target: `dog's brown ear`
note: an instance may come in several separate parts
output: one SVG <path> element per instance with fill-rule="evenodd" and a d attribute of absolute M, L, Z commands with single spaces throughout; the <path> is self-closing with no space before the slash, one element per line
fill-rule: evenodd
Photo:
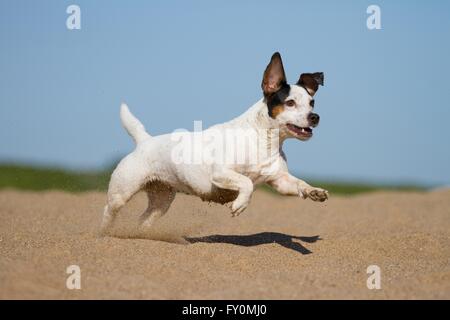
<path fill-rule="evenodd" d="M 282 86 L 282 85 L 286 83 L 286 78 L 281 57 L 281 55 L 277 52 L 272 55 L 271 60 L 265 70 L 261 86 L 265 96 L 269 95 L 279 90 Z"/>
<path fill-rule="evenodd" d="M 324 82 L 324 74 L 321 72 L 318 72 L 314 73 L 307 73 L 301 74 L 301 75 L 297 83 L 297 85 L 304 87 L 312 97 L 313 96 L 317 91 L 319 87 L 319 84 L 323 86 Z"/>

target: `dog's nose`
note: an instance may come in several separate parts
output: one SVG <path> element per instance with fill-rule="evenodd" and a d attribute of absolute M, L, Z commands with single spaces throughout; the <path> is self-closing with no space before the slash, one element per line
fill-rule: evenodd
<path fill-rule="evenodd" d="M 318 125 L 320 120 L 320 116 L 318 114 L 314 113 L 309 113 L 308 117 L 307 118 L 310 124 L 310 125 L 314 127 Z"/>

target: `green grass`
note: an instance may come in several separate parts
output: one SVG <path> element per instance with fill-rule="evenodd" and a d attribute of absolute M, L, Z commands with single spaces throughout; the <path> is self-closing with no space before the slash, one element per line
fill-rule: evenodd
<path fill-rule="evenodd" d="M 9 188 L 24 190 L 59 190 L 73 192 L 79 192 L 93 190 L 106 191 L 110 175 L 112 170 L 79 172 L 60 169 L 11 164 L 0 164 L 0 189 Z M 343 194 L 348 195 L 381 190 L 419 191 L 426 189 L 415 185 L 377 185 L 367 184 L 312 181 L 306 180 L 311 184 L 328 190 L 333 194 Z M 275 192 L 269 187 L 260 187 L 264 190 Z"/>
<path fill-rule="evenodd" d="M 106 190 L 109 179 L 110 171 L 96 172 L 79 172 L 60 169 L 35 167 L 22 165 L 5 164 L 0 166 L 0 189 L 7 188 L 12 188 L 24 190 L 61 190 L 73 192 L 78 192 L 92 190 Z"/>

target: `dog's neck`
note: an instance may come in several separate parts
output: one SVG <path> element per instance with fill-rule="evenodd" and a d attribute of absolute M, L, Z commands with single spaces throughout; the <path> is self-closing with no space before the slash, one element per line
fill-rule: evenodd
<path fill-rule="evenodd" d="M 269 116 L 268 107 L 263 97 L 245 112 L 236 118 L 229 122 L 232 123 L 242 125 L 248 125 L 257 130 L 262 130 L 266 129 L 270 132 L 273 139 L 278 139 L 279 141 L 280 148 L 285 140 L 289 138 L 285 131 L 280 128 L 278 122 L 274 119 Z"/>
<path fill-rule="evenodd" d="M 280 130 L 278 122 L 269 116 L 268 107 L 263 98 L 257 102 L 244 113 L 228 122 L 223 124 L 222 126 L 241 129 L 250 127 L 258 132 L 258 141 L 254 141 L 260 145 L 261 143 L 266 146 L 265 150 L 268 159 L 273 159 L 283 154 L 282 147 L 283 143 L 288 137 L 286 133 L 282 130 Z"/>

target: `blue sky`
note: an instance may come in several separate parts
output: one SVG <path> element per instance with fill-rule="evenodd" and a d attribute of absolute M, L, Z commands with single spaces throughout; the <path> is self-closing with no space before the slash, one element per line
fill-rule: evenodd
<path fill-rule="evenodd" d="M 301 72 L 325 72 L 325 83 L 316 96 L 316 110 L 321 116 L 321 124 L 310 142 L 287 141 L 285 148 L 290 169 L 299 175 L 327 179 L 359 180 L 379 182 L 417 182 L 427 184 L 450 184 L 450 94 L 448 77 L 450 73 L 450 1 L 140 1 L 4 1 L 0 3 L 0 160 L 53 165 L 77 169 L 101 168 L 133 149 L 133 143 L 121 126 L 118 113 L 120 101 L 125 101 L 153 135 L 170 132 L 178 128 L 193 129 L 193 120 L 201 120 L 207 126 L 233 118 L 243 112 L 261 97 L 260 83 L 263 71 L 274 51 L 281 51 L 288 79 L 294 83 Z M 81 7 L 81 30 L 68 30 L 66 7 L 75 3 Z M 367 8 L 370 4 L 380 5 L 382 30 L 367 30 Z"/>

